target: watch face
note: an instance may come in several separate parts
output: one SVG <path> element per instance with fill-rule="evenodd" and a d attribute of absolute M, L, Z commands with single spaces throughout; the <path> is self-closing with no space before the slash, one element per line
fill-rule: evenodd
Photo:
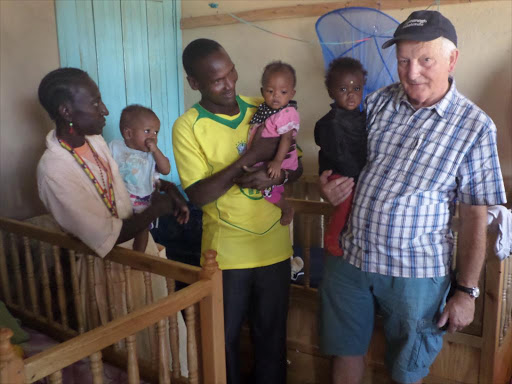
<path fill-rule="evenodd" d="M 472 293 L 470 294 L 472 297 L 477 298 L 480 296 L 480 291 L 478 287 L 474 287 L 473 289 L 472 287 Z"/>

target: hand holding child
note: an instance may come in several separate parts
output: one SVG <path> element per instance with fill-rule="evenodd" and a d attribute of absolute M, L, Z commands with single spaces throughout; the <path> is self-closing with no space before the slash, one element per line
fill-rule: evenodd
<path fill-rule="evenodd" d="M 353 178 L 350 178 L 342 176 L 342 177 L 329 181 L 329 176 L 333 174 L 332 170 L 325 170 L 320 176 L 319 182 L 320 192 L 321 196 L 330 202 L 333 206 L 337 206 L 347 199 L 352 192 L 354 187 L 354 182 Z"/>
<path fill-rule="evenodd" d="M 163 194 L 157 191 L 154 191 L 151 196 L 151 206 L 155 208 L 162 215 L 174 213 L 176 205 L 173 198 L 167 194 Z"/>
<path fill-rule="evenodd" d="M 160 180 L 160 186 L 159 190 L 165 192 L 174 202 L 174 209 L 173 214 L 176 218 L 179 224 L 184 224 L 188 222 L 189 218 L 190 212 L 188 208 L 187 203 L 182 195 L 174 184 L 164 180 Z"/>
<path fill-rule="evenodd" d="M 281 168 L 282 162 L 281 162 L 277 160 L 273 160 L 269 162 L 268 161 L 267 167 L 268 171 L 268 176 L 273 179 L 279 178 L 281 175 Z"/>

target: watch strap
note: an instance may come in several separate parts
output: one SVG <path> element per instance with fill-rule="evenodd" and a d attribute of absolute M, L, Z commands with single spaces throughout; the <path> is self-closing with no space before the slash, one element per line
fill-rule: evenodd
<path fill-rule="evenodd" d="M 465 292 L 469 294 L 472 294 L 473 292 L 473 288 L 467 287 L 460 285 L 457 283 L 455 288 L 458 290 Z"/>
<path fill-rule="evenodd" d="M 478 297 L 480 293 L 478 287 L 466 287 L 456 283 L 455 285 L 455 289 L 462 291 L 468 294 L 473 298 L 477 298 Z"/>

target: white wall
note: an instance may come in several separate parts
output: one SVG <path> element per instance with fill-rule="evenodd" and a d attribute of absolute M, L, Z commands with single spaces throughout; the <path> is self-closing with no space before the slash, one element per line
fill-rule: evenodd
<path fill-rule="evenodd" d="M 59 66 L 54 6 L 53 0 L 0 0 L 0 7 L 0 215 L 15 218 L 25 218 L 42 212 L 44 209 L 38 197 L 36 179 L 36 165 L 45 148 L 44 138 L 53 125 L 39 104 L 37 96 L 37 89 L 40 81 L 45 74 Z"/>

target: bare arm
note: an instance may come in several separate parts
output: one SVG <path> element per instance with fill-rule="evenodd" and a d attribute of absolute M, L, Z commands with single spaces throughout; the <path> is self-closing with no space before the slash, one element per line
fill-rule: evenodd
<path fill-rule="evenodd" d="M 483 265 L 485 260 L 486 242 L 487 220 L 487 206 L 481 206 L 471 205 L 460 203 L 460 224 L 458 242 L 458 252 L 459 256 L 457 266 L 458 272 L 457 283 L 466 287 L 477 287 Z M 460 330 L 471 323 L 473 321 L 475 306 L 475 299 L 471 297 L 467 293 L 457 290 L 448 302 L 438 323 L 439 328 L 443 326 L 449 321 L 448 332 L 454 332 Z"/>
<path fill-rule="evenodd" d="M 269 177 L 265 166 L 259 167 L 244 167 L 244 173 L 235 179 L 236 184 L 243 188 L 250 188 L 262 190 L 273 185 L 279 185 L 283 184 L 286 177 L 286 172 L 281 169 L 278 178 L 274 179 Z M 290 183 L 296 181 L 302 175 L 303 169 L 300 157 L 298 160 L 298 166 L 296 170 L 288 170 L 288 182 Z"/>
<path fill-rule="evenodd" d="M 281 167 L 284 160 L 289 151 L 291 145 L 293 141 L 293 130 L 288 132 L 281 135 L 276 155 L 267 165 L 268 169 L 268 175 L 274 179 L 279 177 L 281 173 Z"/>
<path fill-rule="evenodd" d="M 152 154 L 155 160 L 156 166 L 156 170 L 160 173 L 164 175 L 168 175 L 171 169 L 169 160 L 161 151 L 158 147 L 155 139 L 146 139 L 145 143 L 148 148 Z"/>
<path fill-rule="evenodd" d="M 127 219 L 124 219 L 118 239 L 117 239 L 116 244 L 122 243 L 133 238 L 140 232 L 148 228 L 151 222 L 160 216 L 174 212 L 175 204 L 171 196 L 157 192 L 154 192 L 151 199 L 151 204 L 147 209 L 140 213 L 134 215 Z"/>
<path fill-rule="evenodd" d="M 188 222 L 190 214 L 186 201 L 174 183 L 169 182 L 165 180 L 160 180 L 160 186 L 159 190 L 165 193 L 171 197 L 174 202 L 174 209 L 173 213 L 177 220 L 178 224 L 184 224 Z"/>
<path fill-rule="evenodd" d="M 256 138 L 251 147 L 247 152 L 234 162 L 221 171 L 190 186 L 186 190 L 187 195 L 192 203 L 198 206 L 202 206 L 216 200 L 230 189 L 234 184 L 234 179 L 243 174 L 243 167 L 247 167 L 261 161 L 265 161 L 271 159 L 274 155 L 279 138 Z"/>

